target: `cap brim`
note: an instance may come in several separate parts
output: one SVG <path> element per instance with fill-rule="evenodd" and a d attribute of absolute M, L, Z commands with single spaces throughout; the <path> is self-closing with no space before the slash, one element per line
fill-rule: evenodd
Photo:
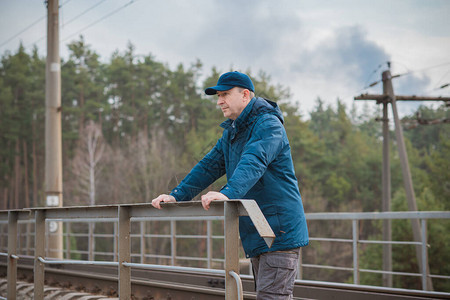
<path fill-rule="evenodd" d="M 219 85 L 215 86 L 205 89 L 205 93 L 208 95 L 214 95 L 218 92 L 216 91 L 224 91 L 232 89 L 235 86 L 223 85 Z"/>

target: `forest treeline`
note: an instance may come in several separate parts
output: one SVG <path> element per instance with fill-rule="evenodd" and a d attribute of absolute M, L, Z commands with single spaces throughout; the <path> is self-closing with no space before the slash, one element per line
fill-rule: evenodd
<path fill-rule="evenodd" d="M 70 56 L 61 62 L 62 92 L 63 200 L 65 206 L 98 204 L 147 202 L 161 193 L 170 191 L 215 143 L 221 134 L 222 113 L 216 106 L 216 98 L 204 96 L 203 89 L 215 84 L 220 74 L 228 70 L 203 70 L 201 61 L 196 61 L 188 66 L 181 64 L 173 68 L 149 55 L 138 55 L 131 44 L 123 51 L 115 51 L 107 62 L 102 62 L 98 54 L 81 37 L 68 45 Z M 248 72 L 254 81 L 256 94 L 279 103 L 284 114 L 285 125 L 292 149 L 292 154 L 306 212 L 362 211 L 367 212 L 381 211 L 382 146 L 380 112 L 374 103 L 359 104 L 348 108 L 338 98 L 335 105 L 329 105 L 317 98 L 314 109 L 306 116 L 299 113 L 302 100 L 295 102 L 287 87 L 273 84 L 269 75 L 261 71 L 255 74 L 250 70 L 241 70 Z M 37 47 L 29 53 L 21 46 L 15 53 L 2 53 L 0 69 L 0 209 L 43 206 L 45 141 L 45 58 L 39 56 Z M 406 126 L 404 134 L 419 210 L 450 210 L 450 128 L 448 124 L 439 123 L 427 126 Z M 402 211 L 407 209 L 394 133 L 392 131 L 390 144 L 392 189 L 392 210 Z M 444 234 L 429 243 L 437 246 L 429 251 L 431 255 L 441 247 L 449 249 L 449 223 L 430 224 L 429 231 Z M 416 111 L 424 119 L 449 118 L 445 106 L 432 108 L 422 106 Z M 441 252 L 442 259 L 430 267 L 438 274 L 450 274 L 449 264 L 450 254 Z M 415 258 L 411 247 L 411 256 L 398 252 L 397 262 L 407 268 Z M 365 238 L 379 234 L 379 228 L 374 225 L 364 232 Z M 209 189 L 217 189 L 226 182 L 223 177 Z M 394 234 L 406 239 L 404 230 L 394 228 Z M 415 125 L 416 113 L 403 119 Z"/>

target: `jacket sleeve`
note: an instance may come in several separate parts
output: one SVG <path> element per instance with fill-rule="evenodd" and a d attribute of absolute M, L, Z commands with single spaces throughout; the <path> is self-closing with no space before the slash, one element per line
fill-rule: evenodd
<path fill-rule="evenodd" d="M 178 201 L 188 201 L 195 197 L 199 193 L 206 188 L 216 180 L 225 174 L 225 166 L 224 157 L 222 149 L 222 139 L 221 137 L 211 151 L 199 162 L 195 166 L 176 188 L 173 189 L 170 194 Z"/>
<path fill-rule="evenodd" d="M 263 175 L 269 165 L 279 154 L 287 142 L 283 125 L 276 116 L 270 115 L 262 118 L 256 123 L 249 139 L 244 147 L 242 155 L 238 164 L 233 174 L 226 184 L 220 192 L 227 196 L 230 199 L 242 199 Z"/>

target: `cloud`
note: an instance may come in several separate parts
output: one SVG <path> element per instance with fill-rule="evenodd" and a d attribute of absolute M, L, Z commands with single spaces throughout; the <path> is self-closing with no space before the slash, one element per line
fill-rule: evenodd
<path fill-rule="evenodd" d="M 367 39 L 366 34 L 360 26 L 352 26 L 350 27 L 342 27 L 335 30 L 332 35 L 322 42 L 317 44 L 315 48 L 304 52 L 300 54 L 299 63 L 294 64 L 291 69 L 293 72 L 297 72 L 315 74 L 327 80 L 354 83 L 351 85 L 363 87 L 366 83 L 367 79 L 380 64 L 389 60 L 389 54 L 381 47 L 374 42 Z"/>
<path fill-rule="evenodd" d="M 425 75 L 420 76 L 412 74 L 413 75 L 404 75 L 398 78 L 399 79 L 394 79 L 394 91 L 396 94 L 411 95 L 417 95 L 424 96 L 431 82 L 429 76 Z"/>
<path fill-rule="evenodd" d="M 308 111 L 313 107 L 315 99 L 319 96 L 326 102 L 334 103 L 337 97 L 350 104 L 366 85 L 381 78 L 380 72 L 386 69 L 386 65 L 373 72 L 388 60 L 400 61 L 412 69 L 441 63 L 448 51 L 449 39 L 443 25 L 448 23 L 445 13 L 449 3 L 440 2 L 433 5 L 417 3 L 409 4 L 396 3 L 389 14 L 381 13 L 388 2 L 367 4 L 356 1 L 344 5 L 327 1 L 319 6 L 313 2 L 295 1 L 250 0 L 246 1 L 220 1 L 198 0 L 194 1 L 165 1 L 152 3 L 145 1 L 138 1 L 82 32 L 87 43 L 107 61 L 112 52 L 117 48 L 123 53 L 129 40 L 135 46 L 137 54 L 153 54 L 157 59 L 173 67 L 180 63 L 188 65 L 198 58 L 203 62 L 205 76 L 213 65 L 221 71 L 226 71 L 230 68 L 243 71 L 251 70 L 253 76 L 261 70 L 271 76 L 271 82 L 290 88 L 295 101 L 301 101 L 301 109 Z M 425 94 L 430 81 L 439 80 L 444 75 L 427 77 L 415 73 L 394 81 L 395 92 L 399 94 Z M 61 29 L 62 38 L 124 5 L 123 0 L 111 0 Z M 62 24 L 92 5 L 88 0 L 81 0 L 75 8 L 71 2 L 61 10 Z M 34 4 L 24 19 L 29 23 L 35 19 L 38 7 L 45 14 L 44 5 Z M 5 39 L 12 33 L 1 27 L 0 33 Z M 381 93 L 381 83 L 370 90 L 371 93 Z M 61 55 L 67 57 L 67 46 L 61 45 Z M 41 32 L 29 39 L 33 40 L 45 34 L 45 27 Z M 45 50 L 45 40 L 39 44 L 41 52 Z M 400 14 L 406 9 L 410 9 L 408 15 Z M 10 4 L 5 4 L 0 7 L 9 9 Z M 21 5 L 20 14 L 25 17 L 23 9 Z M 398 74 L 394 63 L 393 74 Z M 12 28 L 20 29 L 18 22 Z"/>
<path fill-rule="evenodd" d="M 233 65 L 245 67 L 252 66 L 252 69 L 267 69 L 277 57 L 279 49 L 283 44 L 286 37 L 293 34 L 302 25 L 294 10 L 289 10 L 275 2 L 264 2 L 254 5 L 253 1 L 245 2 L 218 2 L 204 27 L 191 34 L 190 38 L 184 39 L 185 51 L 194 54 L 210 63 L 218 65 Z"/>
<path fill-rule="evenodd" d="M 394 78 L 393 83 L 394 93 L 397 95 L 407 95 L 428 96 L 427 90 L 431 82 L 430 78 L 426 75 L 418 76 L 420 75 L 411 74 L 409 75 L 404 75 L 398 78 Z M 427 102 L 405 101 L 398 101 L 397 104 L 399 111 L 400 115 L 410 114 L 416 111 L 418 107 L 425 104 Z"/>

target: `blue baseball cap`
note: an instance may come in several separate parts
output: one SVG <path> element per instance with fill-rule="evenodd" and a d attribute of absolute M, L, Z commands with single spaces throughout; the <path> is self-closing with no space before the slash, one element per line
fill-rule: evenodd
<path fill-rule="evenodd" d="M 217 93 L 217 91 L 224 91 L 229 90 L 235 87 L 241 87 L 249 90 L 254 92 L 254 86 L 250 78 L 245 74 L 236 71 L 232 72 L 228 72 L 221 75 L 218 81 L 216 86 L 210 87 L 204 90 L 207 95 L 213 95 Z"/>

